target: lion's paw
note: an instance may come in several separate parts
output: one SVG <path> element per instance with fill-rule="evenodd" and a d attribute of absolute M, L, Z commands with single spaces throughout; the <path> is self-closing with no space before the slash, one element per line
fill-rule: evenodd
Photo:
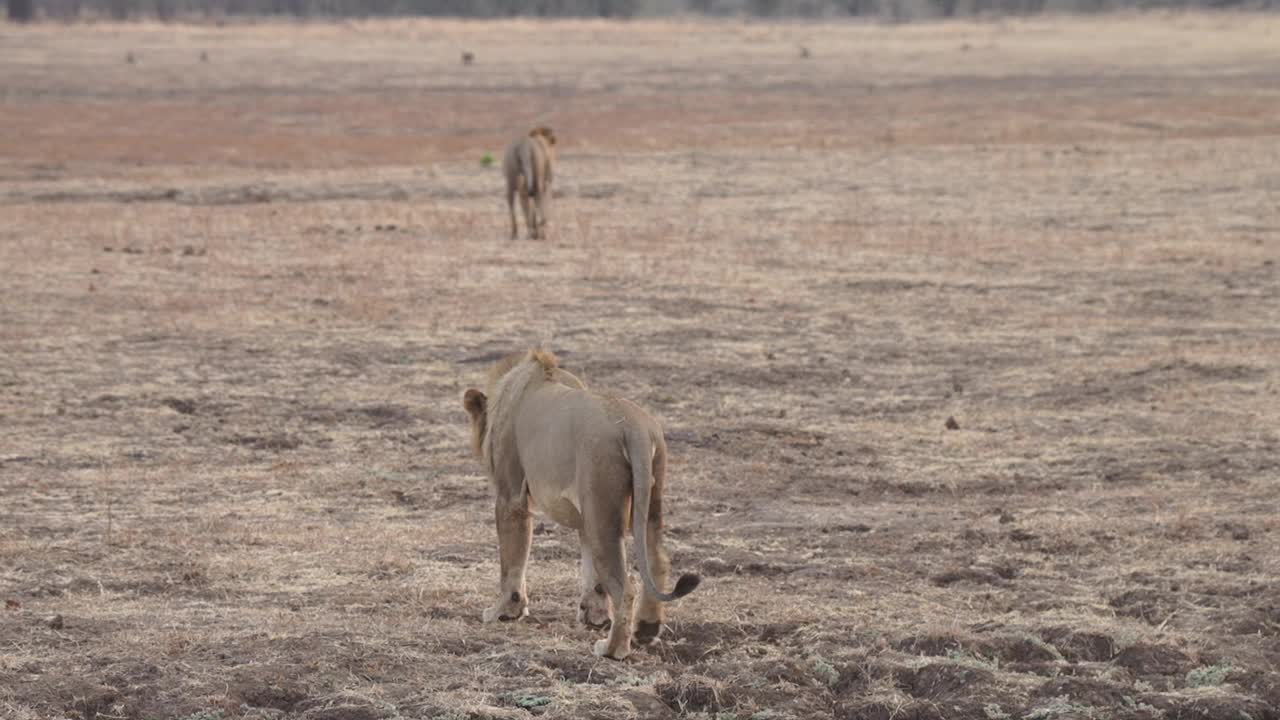
<path fill-rule="evenodd" d="M 625 659 L 629 654 L 629 649 L 624 649 L 613 655 L 608 654 L 608 639 L 596 641 L 593 650 L 595 655 L 604 658 L 620 661 Z"/>
<path fill-rule="evenodd" d="M 638 621 L 635 629 L 634 638 L 637 643 L 643 645 L 649 644 L 659 637 L 662 629 L 662 622 L 651 622 L 643 621 Z"/>

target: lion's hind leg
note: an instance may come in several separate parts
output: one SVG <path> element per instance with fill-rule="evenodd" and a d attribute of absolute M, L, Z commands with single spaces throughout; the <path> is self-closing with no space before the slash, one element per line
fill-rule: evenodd
<path fill-rule="evenodd" d="M 639 592 L 635 634 L 636 642 L 643 645 L 648 644 L 658 637 L 665 619 L 664 605 L 641 587 Z M 662 523 L 651 515 L 647 526 L 646 541 L 651 572 L 658 587 L 666 587 L 670 565 L 668 557 L 662 544 Z"/>
<path fill-rule="evenodd" d="M 650 495 L 645 538 L 650 570 L 656 585 L 660 588 L 666 588 L 671 565 L 663 544 L 663 515 L 662 504 L 665 481 L 666 449 L 660 445 L 655 451 L 652 469 L 654 484 Z M 665 619 L 664 604 L 642 588 L 639 593 L 635 633 L 635 639 L 638 644 L 648 644 L 658 637 Z M 636 552 L 643 551 L 637 547 Z"/>
<path fill-rule="evenodd" d="M 498 498 L 495 511 L 499 541 L 500 563 L 500 594 L 494 606 L 483 611 L 482 620 L 486 622 L 519 620 L 528 614 L 528 596 L 525 576 L 532 534 L 532 525 L 527 496 L 522 496 L 517 499 Z"/>
<path fill-rule="evenodd" d="M 530 239 L 539 239 L 537 219 L 531 198 L 528 184 L 522 175 L 518 187 L 518 192 L 523 215 L 527 232 Z"/>
<path fill-rule="evenodd" d="M 597 575 L 591 549 L 592 545 L 583 532 L 579 531 L 581 550 L 581 596 L 577 620 L 586 627 L 607 630 L 611 628 L 613 618 L 611 602 Z"/>
<path fill-rule="evenodd" d="M 544 176 L 538 185 L 535 198 L 536 221 L 538 225 L 540 236 L 545 238 L 548 221 L 548 206 L 551 194 L 549 181 L 544 172 Z"/>
<path fill-rule="evenodd" d="M 584 518 L 583 539 L 590 547 L 591 556 L 598 583 L 610 605 L 612 622 L 607 639 L 599 641 L 594 646 L 595 654 L 620 661 L 629 655 L 632 629 L 630 606 L 627 596 L 627 575 L 625 547 L 622 536 L 622 513 L 624 509 L 598 495 L 596 502 L 601 504 L 594 508 L 584 508 Z"/>
<path fill-rule="evenodd" d="M 507 189 L 507 201 L 508 205 L 511 229 L 511 240 L 517 239 L 518 235 L 518 227 L 515 208 L 516 183 L 508 178 Z"/>
<path fill-rule="evenodd" d="M 594 556 L 600 584 L 611 605 L 613 619 L 608 637 L 595 643 L 594 650 L 596 655 L 616 660 L 623 660 L 630 654 L 631 634 L 631 614 L 626 595 L 626 583 L 625 552 L 621 537 L 614 537 L 602 548 L 597 550 Z"/>

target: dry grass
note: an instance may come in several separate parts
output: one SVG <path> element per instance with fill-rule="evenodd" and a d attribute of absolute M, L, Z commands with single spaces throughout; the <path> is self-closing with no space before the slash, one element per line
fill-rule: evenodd
<path fill-rule="evenodd" d="M 0 716 L 6 718 L 449 718 L 733 716 L 742 718 L 1275 717 L 1280 701 L 1280 561 L 1275 554 L 1280 466 L 1280 295 L 1278 18 L 1178 14 L 911 26 L 528 21 L 176 27 L 154 25 L 0 29 L 0 268 Z M 486 356 L 542 342 L 592 385 L 625 393 L 663 416 L 671 439 L 670 544 L 676 569 L 703 572 L 706 584 L 674 610 L 666 642 L 618 664 L 590 656 L 594 633 L 574 626 L 577 538 L 555 527 L 535 538 L 530 623 L 480 625 L 497 577 L 488 488 L 468 450 L 461 391 L 482 378 Z M 507 242 L 499 174 L 478 161 L 532 122 L 552 124 L 563 141 L 551 243 Z"/>

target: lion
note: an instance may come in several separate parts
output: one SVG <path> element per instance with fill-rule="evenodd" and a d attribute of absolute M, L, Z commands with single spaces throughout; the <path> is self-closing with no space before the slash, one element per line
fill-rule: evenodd
<path fill-rule="evenodd" d="M 505 152 L 503 166 L 506 181 L 507 199 L 511 223 L 511 240 L 517 239 L 518 231 L 514 203 L 515 197 L 518 191 L 529 239 L 541 238 L 548 220 L 547 207 L 551 194 L 556 138 L 552 130 L 544 125 L 529 131 L 527 135 L 511 143 Z"/>
<path fill-rule="evenodd" d="M 494 482 L 500 563 L 499 597 L 495 605 L 481 613 L 483 622 L 518 620 L 529 613 L 525 573 L 531 539 L 531 512 L 538 508 L 558 524 L 578 530 L 581 547 L 581 598 L 577 620 L 592 628 L 609 628 L 608 638 L 593 645 L 594 654 L 621 661 L 630 653 L 633 633 L 631 607 L 624 607 L 628 582 L 624 537 L 629 525 L 635 542 L 637 567 L 643 583 L 633 635 L 638 644 L 648 644 L 660 634 L 665 617 L 663 604 L 691 593 L 701 582 L 696 574 L 682 574 L 671 593 L 662 592 L 670 569 L 662 541 L 663 521 L 662 506 L 667 450 L 661 425 L 642 409 L 628 400 L 589 391 L 578 378 L 560 367 L 553 353 L 533 349 L 501 361 L 490 371 L 486 391 L 467 389 L 462 400 L 469 415 L 473 450 Z"/>

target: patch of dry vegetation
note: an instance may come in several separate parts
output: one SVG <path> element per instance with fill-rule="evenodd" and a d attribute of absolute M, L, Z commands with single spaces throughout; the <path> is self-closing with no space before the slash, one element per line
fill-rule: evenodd
<path fill-rule="evenodd" d="M 364 23 L 193 28 L 148 25 L 0 30 L 6 76 L 0 148 L 0 716 L 8 718 L 483 718 L 562 717 L 916 718 L 1273 717 L 1280 705 L 1277 522 L 1280 235 L 1274 203 L 1280 158 L 1274 17 L 1174 15 L 901 27 L 678 23 Z M 461 393 L 497 354 L 541 341 L 590 384 L 631 396 L 666 420 L 671 450 L 668 539 L 674 567 L 704 573 L 705 585 L 674 609 L 666 642 L 617 664 L 590 655 L 594 633 L 575 626 L 577 544 L 573 533 L 545 525 L 534 539 L 529 622 L 480 625 L 497 573 L 488 485 L 468 451 Z M 563 146 L 551 242 L 506 242 L 500 175 L 478 160 L 535 120 L 554 126 Z M 457 45 L 476 51 L 474 66 L 458 64 Z"/>

